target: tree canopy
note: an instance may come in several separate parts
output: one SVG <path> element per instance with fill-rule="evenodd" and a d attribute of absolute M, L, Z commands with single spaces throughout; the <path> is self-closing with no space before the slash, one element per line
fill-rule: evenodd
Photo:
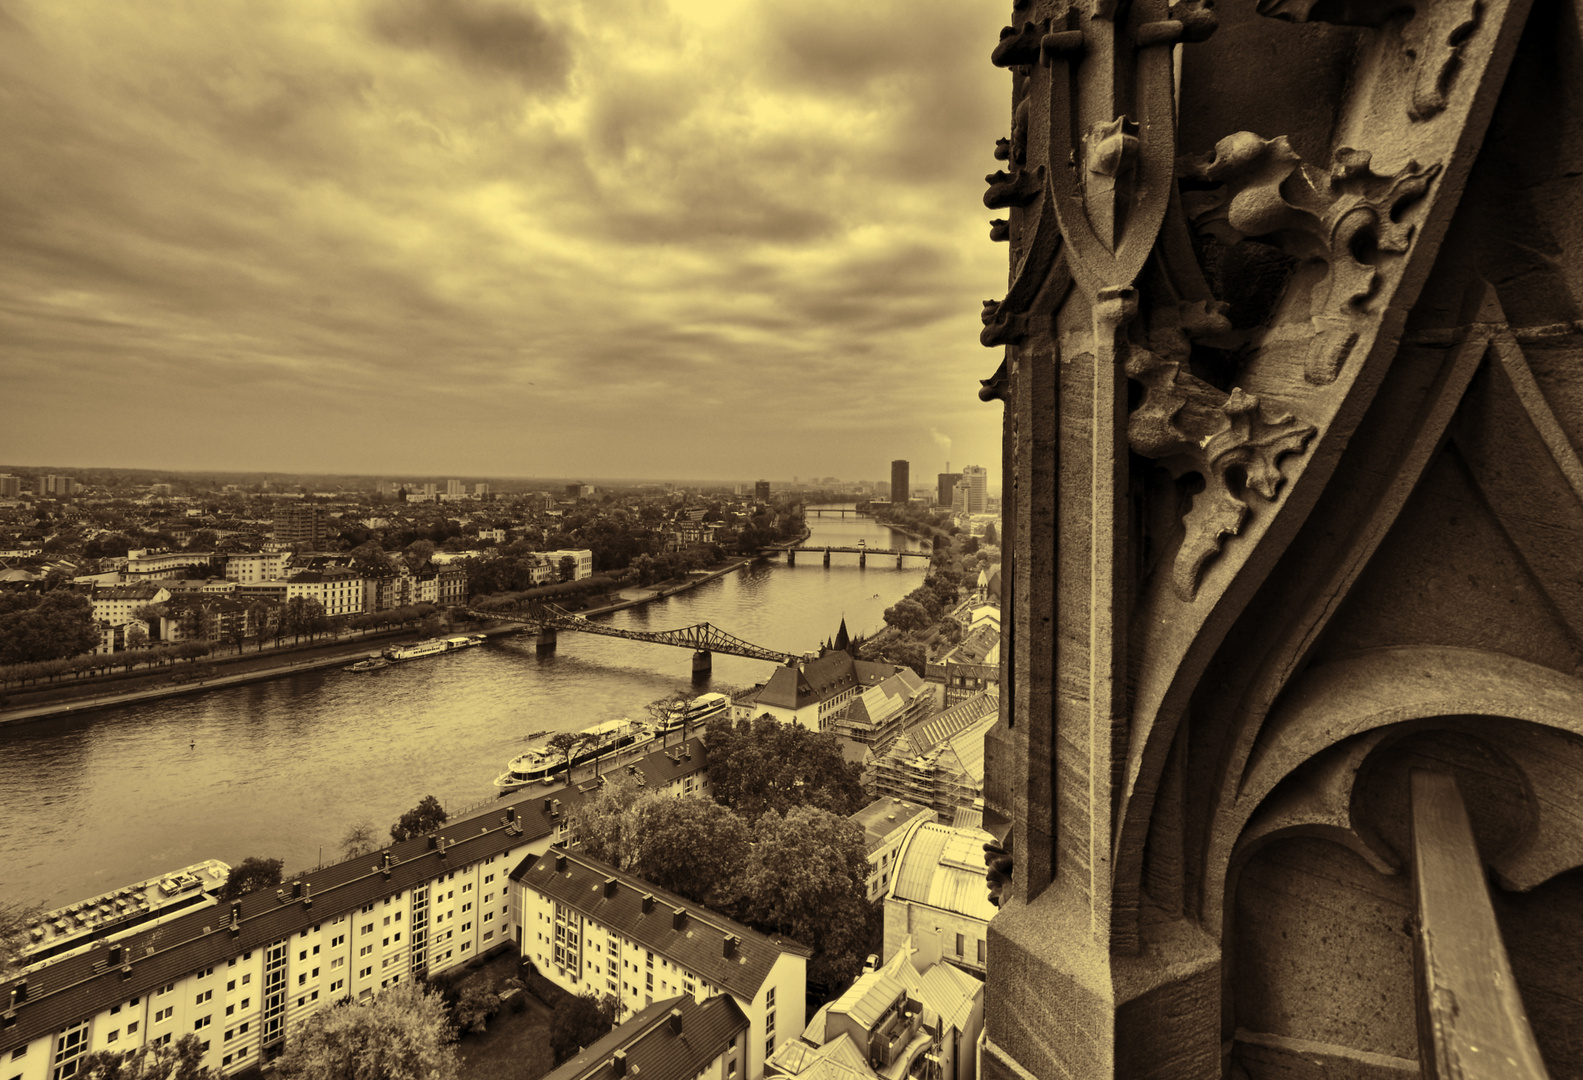
<path fill-rule="evenodd" d="M 709 799 L 680 797 L 656 791 L 639 799 L 627 813 L 624 840 L 631 872 L 658 886 L 715 909 L 730 910 L 739 899 L 743 874 L 747 865 L 751 833 L 746 821 L 728 808 Z"/>
<path fill-rule="evenodd" d="M 105 1050 L 90 1053 L 80 1060 L 75 1076 L 89 1080 L 211 1080 L 216 1074 L 202 1064 L 204 1052 L 197 1035 L 187 1034 L 173 1045 L 152 1045 L 121 1052 Z"/>
<path fill-rule="evenodd" d="M 283 860 L 248 857 L 232 869 L 220 894 L 222 902 L 233 900 L 258 890 L 278 886 L 282 880 Z"/>
<path fill-rule="evenodd" d="M 459 1057 L 442 998 L 414 980 L 391 987 L 368 1001 L 357 1004 L 341 1003 L 312 1014 L 294 1031 L 283 1056 L 277 1062 L 278 1073 L 286 1080 L 455 1080 L 459 1075 Z"/>
<path fill-rule="evenodd" d="M 793 806 L 810 804 L 843 816 L 856 812 L 869 802 L 861 783 L 861 766 L 845 760 L 837 736 L 764 717 L 714 723 L 710 729 L 707 774 L 715 798 L 751 820 L 768 809 L 783 815 Z"/>
<path fill-rule="evenodd" d="M 402 814 L 399 820 L 390 827 L 391 840 L 398 842 L 432 832 L 448 820 L 448 814 L 436 798 L 431 794 L 425 796 L 416 806 Z"/>
<path fill-rule="evenodd" d="M 576 1054 L 579 1049 L 591 1045 L 612 1030 L 616 1009 L 616 999 L 608 995 L 597 997 L 589 991 L 575 997 L 569 996 L 554 1009 L 551 1017 L 549 1038 L 556 1065 L 560 1065 Z"/>
<path fill-rule="evenodd" d="M 28 592 L 0 594 L 0 666 L 70 658 L 92 650 L 100 644 L 100 635 L 94 624 L 92 602 L 84 595 L 64 587 L 41 593 Z"/>
<path fill-rule="evenodd" d="M 809 973 L 839 982 L 857 976 L 867 951 L 874 909 L 867 899 L 867 848 L 864 828 L 843 817 L 812 806 L 794 806 L 783 816 L 768 812 L 758 819 L 753 832 L 753 845 L 743 880 L 747 921 L 788 935 L 817 952 Z"/>

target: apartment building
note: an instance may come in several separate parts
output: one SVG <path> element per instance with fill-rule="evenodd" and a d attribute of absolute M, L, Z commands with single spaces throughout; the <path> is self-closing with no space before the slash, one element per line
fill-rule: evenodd
<path fill-rule="evenodd" d="M 226 555 L 225 575 L 228 579 L 241 583 L 252 583 L 284 579 L 291 557 L 289 550 L 254 553 L 237 553 Z"/>
<path fill-rule="evenodd" d="M 172 598 L 170 591 L 164 587 L 151 584 L 135 584 L 95 588 L 89 597 L 93 607 L 93 618 L 114 627 L 123 625 L 133 620 L 135 610 L 162 603 Z"/>
<path fill-rule="evenodd" d="M 621 1018 L 642 1012 L 656 1001 L 683 994 L 699 1002 L 717 994 L 729 996 L 749 1019 L 749 1029 L 743 1071 L 745 1080 L 759 1080 L 766 1059 L 782 1044 L 801 1035 L 805 1020 L 806 967 L 811 950 L 786 939 L 772 938 L 609 865 L 561 847 L 553 847 L 543 856 L 525 861 L 513 875 L 520 951 L 548 978 L 574 994 L 587 990 L 616 997 Z"/>
<path fill-rule="evenodd" d="M 750 1022 L 730 996 L 718 995 L 701 1002 L 684 995 L 658 1001 L 615 1028 L 608 1034 L 545 1076 L 544 1080 L 619 1080 L 624 1077 L 641 1077 L 645 1080 L 742 1080 Z"/>
<path fill-rule="evenodd" d="M 362 613 L 365 600 L 365 579 L 355 571 L 345 568 L 332 567 L 322 570 L 309 570 L 296 573 L 286 579 L 286 600 L 300 597 L 319 601 L 328 616 L 348 615 Z"/>
<path fill-rule="evenodd" d="M 509 881 L 512 869 L 565 836 L 565 815 L 583 796 L 573 789 L 511 800 L 446 824 L 439 833 L 393 844 L 380 851 L 310 871 L 280 888 L 251 893 L 225 908 L 207 905 L 169 920 L 107 937 L 86 951 L 61 957 L 0 982 L 0 1075 L 7 1080 L 61 1080 L 74 1074 L 81 1056 L 96 1050 L 129 1050 L 195 1033 L 201 1041 L 204 1065 L 230 1075 L 278 1054 L 303 1019 L 334 1001 L 363 999 L 405 979 L 454 967 L 516 937 Z M 704 747 L 695 739 L 686 748 L 652 754 L 633 766 L 647 787 L 678 791 L 705 766 Z"/>
<path fill-rule="evenodd" d="M 867 898 L 872 902 L 881 901 L 889 890 L 890 879 L 895 869 L 894 864 L 902 842 L 914 822 L 935 821 L 935 813 L 932 808 L 896 798 L 880 798 L 847 818 L 864 828 L 870 868 L 867 885 Z"/>

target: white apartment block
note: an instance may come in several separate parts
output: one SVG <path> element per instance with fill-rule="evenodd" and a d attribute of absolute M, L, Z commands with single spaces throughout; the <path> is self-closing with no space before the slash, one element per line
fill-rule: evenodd
<path fill-rule="evenodd" d="M 602 862 L 553 846 L 543 856 L 525 861 L 513 875 L 520 951 L 542 974 L 571 993 L 592 992 L 615 997 L 623 1020 L 679 993 L 699 1003 L 715 995 L 729 995 L 749 1021 L 744 1080 L 759 1080 L 766 1060 L 781 1045 L 798 1037 L 804 1029 L 807 961 L 812 951 L 791 941 L 766 936 Z"/>
<path fill-rule="evenodd" d="M 241 583 L 251 583 L 284 579 L 291 554 L 288 550 L 257 553 L 238 553 L 227 555 L 224 575 L 229 579 Z"/>
<path fill-rule="evenodd" d="M 135 611 L 140 608 L 166 602 L 172 595 L 166 588 L 149 584 L 96 588 L 90 597 L 93 608 L 93 618 L 114 627 L 133 621 Z"/>
<path fill-rule="evenodd" d="M 307 571 L 294 575 L 286 581 L 286 600 L 298 597 L 316 600 L 324 607 L 327 616 L 358 614 L 364 611 L 365 597 L 365 580 L 353 571 L 333 568 L 323 571 Z"/>
<path fill-rule="evenodd" d="M 202 1041 L 203 1064 L 224 1074 L 239 1073 L 280 1050 L 303 1019 L 334 1001 L 364 999 L 417 974 L 443 972 L 503 943 L 519 948 L 513 912 L 520 907 L 508 882 L 514 868 L 548 850 L 558 834 L 564 840 L 565 814 L 583 796 L 577 787 L 505 803 L 444 825 L 438 835 L 407 840 L 361 857 L 313 870 L 281 888 L 257 891 L 226 907 L 209 906 L 102 937 L 93 948 L 50 960 L 0 982 L 0 1076 L 7 1080 L 62 1080 L 75 1074 L 82 1055 L 99 1049 L 125 1051 L 194 1034 Z M 647 787 L 678 790 L 705 766 L 704 746 L 696 741 L 654 754 L 633 766 Z M 802 983 L 782 993 L 801 1017 Z"/>

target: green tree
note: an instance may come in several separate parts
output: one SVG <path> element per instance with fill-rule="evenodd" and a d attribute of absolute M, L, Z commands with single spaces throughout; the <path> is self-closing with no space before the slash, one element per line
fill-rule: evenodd
<path fill-rule="evenodd" d="M 886 623 L 902 633 L 911 633 L 926 629 L 932 621 L 927 610 L 915 600 L 909 597 L 905 597 L 886 610 L 883 616 Z"/>
<path fill-rule="evenodd" d="M 125 647 L 129 650 L 137 650 L 147 647 L 149 640 L 146 624 L 139 622 L 128 623 L 125 630 Z"/>
<path fill-rule="evenodd" d="M 574 580 L 576 573 L 576 561 L 571 555 L 565 555 L 558 562 L 558 581 L 567 582 Z"/>
<path fill-rule="evenodd" d="M 16 594 L 14 599 L 0 607 L 0 664 L 30 663 L 69 658 L 90 651 L 100 644 L 100 633 L 94 625 L 92 603 L 85 595 L 66 588 L 59 588 L 43 594 Z"/>
<path fill-rule="evenodd" d="M 576 1054 L 579 1049 L 591 1045 L 612 1030 L 616 1009 L 616 999 L 608 995 L 596 997 L 591 990 L 574 997 L 568 996 L 553 1011 L 550 1021 L 550 1045 L 555 1056 L 555 1065 L 560 1065 Z"/>
<path fill-rule="evenodd" d="M 743 880 L 749 922 L 772 929 L 813 948 L 817 954 L 809 974 L 820 981 L 853 979 L 859 972 L 866 954 L 871 907 L 867 899 L 867 848 L 864 828 L 841 816 L 814 807 L 798 805 L 782 816 L 773 812 L 761 815 L 754 829 L 754 843 Z"/>
<path fill-rule="evenodd" d="M 838 738 L 831 732 L 817 732 L 764 715 L 755 719 L 716 723 L 710 729 L 707 773 L 715 799 L 751 820 L 769 809 L 781 814 L 798 805 L 817 806 L 843 816 L 856 812 L 869 802 L 862 788 L 860 765 L 846 761 Z"/>
<path fill-rule="evenodd" d="M 479 1033 L 485 1032 L 488 1019 L 498 1012 L 500 1004 L 498 996 L 487 987 L 474 983 L 462 991 L 453 1010 L 453 1016 L 458 1027 L 464 1030 Z"/>
<path fill-rule="evenodd" d="M 365 578 L 383 579 L 393 576 L 396 572 L 395 564 L 377 542 L 370 540 L 355 547 L 349 553 L 352 567 Z"/>
<path fill-rule="evenodd" d="M 448 820 L 448 815 L 437 799 L 431 794 L 425 796 L 415 807 L 402 814 L 399 820 L 391 826 L 390 833 L 392 840 L 398 842 L 432 832 Z"/>
<path fill-rule="evenodd" d="M 727 909 L 737 904 L 748 859 L 751 836 L 747 823 L 730 809 L 712 800 L 654 792 L 638 800 L 626 814 L 624 830 L 631 872 L 651 883 L 714 909 Z"/>
<path fill-rule="evenodd" d="M 197 1035 L 187 1034 L 173 1045 L 151 1045 L 123 1052 L 99 1051 L 91 1053 L 80 1059 L 75 1076 L 89 1080 L 209 1080 L 217 1075 L 202 1064 L 204 1052 Z"/>
<path fill-rule="evenodd" d="M 363 1004 L 338 1004 L 312 1014 L 293 1033 L 285 1053 L 275 1064 L 283 1080 L 458 1080 L 460 1063 L 442 998 L 418 982 L 410 981 L 391 987 Z"/>
<path fill-rule="evenodd" d="M 915 641 L 901 641 L 889 645 L 885 650 L 885 658 L 889 663 L 911 667 L 920 678 L 926 676 L 927 654 L 922 644 Z"/>
<path fill-rule="evenodd" d="M 221 902 L 227 902 L 259 890 L 278 886 L 282 880 L 283 860 L 249 856 L 232 868 L 220 895 Z"/>
<path fill-rule="evenodd" d="M 378 837 L 375 827 L 372 822 L 366 820 L 349 825 L 341 840 L 341 853 L 343 859 L 353 859 L 376 849 Z"/>
<path fill-rule="evenodd" d="M 624 869 L 630 867 L 630 854 L 627 848 L 627 813 L 643 794 L 634 777 L 625 770 L 619 769 L 605 775 L 603 784 L 589 797 L 579 801 L 567 817 L 568 834 L 577 838 L 584 851 L 592 857 Z"/>
<path fill-rule="evenodd" d="M 559 732 L 552 736 L 546 743 L 546 749 L 562 756 L 566 766 L 569 780 L 572 758 L 583 740 L 580 732 Z"/>

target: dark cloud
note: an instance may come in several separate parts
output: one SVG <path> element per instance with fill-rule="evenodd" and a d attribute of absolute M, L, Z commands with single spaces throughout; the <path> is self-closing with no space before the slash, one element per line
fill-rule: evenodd
<path fill-rule="evenodd" d="M 573 53 L 566 31 L 551 24 L 532 6 L 474 0 L 383 0 L 370 10 L 370 24 L 378 37 L 401 48 L 430 50 L 477 69 L 514 78 L 525 88 L 538 91 L 562 90 L 572 67 Z"/>

